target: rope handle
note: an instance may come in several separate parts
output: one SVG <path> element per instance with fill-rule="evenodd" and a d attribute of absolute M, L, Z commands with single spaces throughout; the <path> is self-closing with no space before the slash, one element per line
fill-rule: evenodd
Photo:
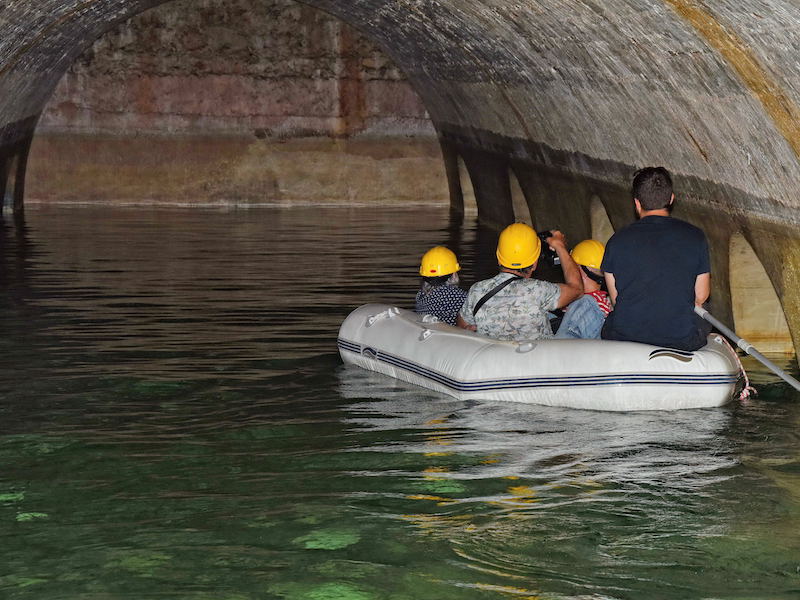
<path fill-rule="evenodd" d="M 733 346 L 728 341 L 725 337 L 719 335 L 719 339 L 728 347 L 735 359 L 739 369 L 740 374 L 744 378 L 745 384 L 738 397 L 738 400 L 745 401 L 758 394 L 757 389 L 750 385 L 749 378 L 737 353 Z"/>

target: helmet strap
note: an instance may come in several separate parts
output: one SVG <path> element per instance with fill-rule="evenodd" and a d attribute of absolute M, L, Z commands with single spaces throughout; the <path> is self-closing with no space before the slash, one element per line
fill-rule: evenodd
<path fill-rule="evenodd" d="M 580 265 L 582 270 L 586 275 L 590 279 L 596 283 L 600 285 L 604 284 L 605 280 L 603 275 L 594 273 L 587 267 L 583 265 Z"/>

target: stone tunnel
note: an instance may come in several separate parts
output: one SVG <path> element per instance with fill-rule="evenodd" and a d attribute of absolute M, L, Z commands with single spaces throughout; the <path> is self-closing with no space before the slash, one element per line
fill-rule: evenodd
<path fill-rule="evenodd" d="M 800 203 L 797 194 L 800 171 L 800 6 L 784 0 L 621 0 L 611 3 L 588 0 L 304 0 L 299 4 L 346 25 L 392 61 L 422 105 L 391 125 L 400 131 L 428 126 L 436 143 L 442 183 L 453 213 L 464 213 L 464 196 L 475 196 L 479 221 L 496 229 L 516 220 L 527 220 L 539 228 L 557 224 L 573 241 L 592 236 L 602 239 L 634 219 L 629 192 L 630 175 L 640 166 L 663 165 L 673 173 L 679 204 L 675 214 L 705 229 L 712 249 L 713 311 L 764 351 L 800 353 Z M 65 116 L 47 105 L 61 97 L 78 60 L 103 36 L 129 20 L 171 2 L 163 0 L 6 0 L 0 8 L 0 191 L 15 211 L 22 211 L 27 188 L 48 176 L 47 169 L 33 173 L 28 167 L 37 128 L 64 122 Z M 345 138 L 368 125 L 363 110 L 348 110 L 352 94 L 344 96 L 335 120 L 321 124 L 333 138 Z M 275 0 L 248 0 L 249 11 L 237 13 L 242 28 L 275 8 Z M 180 0 L 185 17 L 210 5 L 208 0 Z M 342 44 L 356 39 L 338 34 Z M 397 85 L 387 95 L 403 95 Z"/>

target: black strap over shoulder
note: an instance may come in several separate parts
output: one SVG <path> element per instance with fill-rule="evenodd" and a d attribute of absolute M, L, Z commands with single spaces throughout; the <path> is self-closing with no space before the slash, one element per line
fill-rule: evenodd
<path fill-rule="evenodd" d="M 597 283 L 602 286 L 606 285 L 605 284 L 605 280 L 603 275 L 594 273 L 585 266 L 580 264 L 581 269 L 587 276 L 589 278 Z"/>
<path fill-rule="evenodd" d="M 519 276 L 514 276 L 497 285 L 486 294 L 482 298 L 478 300 L 473 310 L 473 318 L 483 305 L 490 299 L 500 291 L 507 286 L 513 282 L 523 278 Z"/>

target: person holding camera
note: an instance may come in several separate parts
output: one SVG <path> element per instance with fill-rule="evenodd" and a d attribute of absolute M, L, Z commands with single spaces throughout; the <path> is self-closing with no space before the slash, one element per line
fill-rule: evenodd
<path fill-rule="evenodd" d="M 545 241 L 555 252 L 559 259 L 566 283 L 560 284 L 540 280 L 532 276 L 542 251 L 542 240 L 530 226 L 522 223 L 514 223 L 503 230 L 499 237 L 496 254 L 500 272 L 495 277 L 472 284 L 457 320 L 457 325 L 496 339 L 517 341 L 553 338 L 547 312 L 563 307 L 582 296 L 584 291 L 579 268 L 567 251 L 565 236 L 559 231 L 546 232 Z"/>

